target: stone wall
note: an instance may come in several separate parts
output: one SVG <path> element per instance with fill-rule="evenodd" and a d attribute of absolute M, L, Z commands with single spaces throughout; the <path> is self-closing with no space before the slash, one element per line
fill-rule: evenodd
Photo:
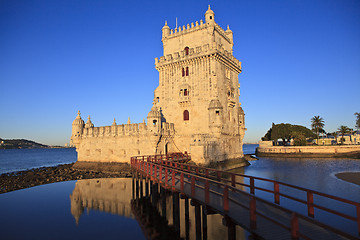
<path fill-rule="evenodd" d="M 288 157 L 343 157 L 360 158 L 360 145 L 345 145 L 323 146 L 316 146 L 318 145 L 312 146 L 269 146 L 268 141 L 259 142 L 259 146 L 256 150 L 256 156 L 265 156 Z"/>

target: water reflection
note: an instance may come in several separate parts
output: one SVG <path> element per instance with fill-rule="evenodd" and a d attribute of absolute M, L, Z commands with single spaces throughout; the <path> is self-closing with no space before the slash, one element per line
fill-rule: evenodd
<path fill-rule="evenodd" d="M 123 216 L 130 218 L 135 218 L 140 226 L 146 238 L 151 239 L 224 239 L 246 239 L 246 232 L 240 227 L 235 225 L 228 219 L 191 199 L 174 192 L 165 189 L 159 185 L 143 179 L 132 179 L 104 179 L 82 180 L 77 181 L 74 190 L 70 196 L 71 202 L 71 212 L 77 224 L 81 226 L 81 222 L 80 218 L 85 211 L 95 210 Z"/>
<path fill-rule="evenodd" d="M 71 202 L 71 212 L 75 219 L 78 225 L 80 217 L 83 213 L 85 208 L 89 211 L 91 209 L 119 215 L 126 217 L 133 218 L 131 211 L 130 203 L 132 196 L 132 181 L 129 177 L 124 179 L 101 179 L 81 180 L 76 182 L 74 190 L 70 196 Z"/>

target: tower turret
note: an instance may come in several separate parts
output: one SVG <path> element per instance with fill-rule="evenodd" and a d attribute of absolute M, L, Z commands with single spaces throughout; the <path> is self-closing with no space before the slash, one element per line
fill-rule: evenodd
<path fill-rule="evenodd" d="M 147 117 L 148 125 L 148 130 L 154 133 L 159 133 L 161 129 L 161 121 L 162 117 L 161 113 L 154 104 L 150 112 L 149 112 Z"/>
<path fill-rule="evenodd" d="M 215 22 L 214 16 L 215 16 L 214 12 L 211 10 L 210 5 L 208 5 L 208 9 L 205 13 L 205 22 L 209 24 L 214 24 Z"/>
<path fill-rule="evenodd" d="M 70 140 L 70 144 L 77 146 L 80 144 L 81 139 L 81 135 L 82 135 L 85 124 L 80 115 L 80 111 L 78 111 L 78 114 L 74 121 L 73 120 L 72 127 L 72 135 Z"/>
<path fill-rule="evenodd" d="M 225 32 L 227 36 L 231 41 L 233 44 L 233 33 L 230 29 L 228 24 L 227 29 Z"/>
<path fill-rule="evenodd" d="M 85 124 L 83 120 L 80 115 L 80 111 L 78 111 L 78 114 L 74 121 L 73 120 L 72 127 L 72 136 L 76 137 L 80 137 L 81 135 Z"/>
<path fill-rule="evenodd" d="M 89 114 L 88 119 L 85 125 L 85 128 L 93 128 L 94 126 L 94 125 L 91 121 L 90 116 Z"/>
<path fill-rule="evenodd" d="M 167 24 L 167 21 L 165 21 L 165 24 L 163 28 L 162 29 L 162 39 L 163 39 L 170 35 L 170 28 Z"/>
<path fill-rule="evenodd" d="M 221 131 L 221 127 L 223 124 L 222 120 L 223 114 L 223 108 L 219 100 L 217 99 L 212 99 L 209 105 L 208 111 L 209 109 L 209 126 L 212 132 L 215 133 L 220 133 Z"/>

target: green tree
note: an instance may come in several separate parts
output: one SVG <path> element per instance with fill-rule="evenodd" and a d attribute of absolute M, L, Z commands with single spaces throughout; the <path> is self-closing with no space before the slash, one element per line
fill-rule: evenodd
<path fill-rule="evenodd" d="M 284 144 L 289 143 L 292 139 L 299 138 L 302 134 L 304 137 L 306 141 L 306 138 L 311 138 L 315 137 L 315 134 L 309 129 L 303 126 L 299 125 L 295 125 L 280 123 L 282 124 L 273 124 L 271 128 L 270 128 L 262 139 L 262 140 L 266 141 L 270 140 L 274 140 L 275 144 L 278 139 L 282 139 L 284 143 Z"/>
<path fill-rule="evenodd" d="M 357 112 L 353 114 L 356 116 L 356 120 L 355 129 L 356 127 L 359 131 L 360 129 L 360 113 Z"/>
<path fill-rule="evenodd" d="M 319 116 L 314 116 L 311 120 L 311 124 L 312 130 L 316 133 L 317 139 L 317 145 L 318 143 L 319 137 L 319 133 L 324 132 L 325 132 L 323 128 L 324 128 L 325 125 L 324 122 L 323 118 Z"/>
<path fill-rule="evenodd" d="M 299 132 L 296 132 L 296 131 L 292 133 L 294 141 L 294 146 L 305 146 L 307 142 L 306 139 L 305 135 L 303 133 Z"/>
<path fill-rule="evenodd" d="M 338 128 L 338 130 L 341 135 L 341 143 L 342 145 L 345 140 L 344 137 L 345 134 L 350 133 L 351 129 L 349 127 L 342 125 Z"/>

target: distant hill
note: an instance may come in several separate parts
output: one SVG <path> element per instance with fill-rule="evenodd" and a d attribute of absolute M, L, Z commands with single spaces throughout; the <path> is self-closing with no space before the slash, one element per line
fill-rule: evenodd
<path fill-rule="evenodd" d="M 1 139 L 0 137 L 0 149 L 25 149 L 44 148 L 50 148 L 50 146 L 38 143 L 33 141 L 22 139 Z"/>

